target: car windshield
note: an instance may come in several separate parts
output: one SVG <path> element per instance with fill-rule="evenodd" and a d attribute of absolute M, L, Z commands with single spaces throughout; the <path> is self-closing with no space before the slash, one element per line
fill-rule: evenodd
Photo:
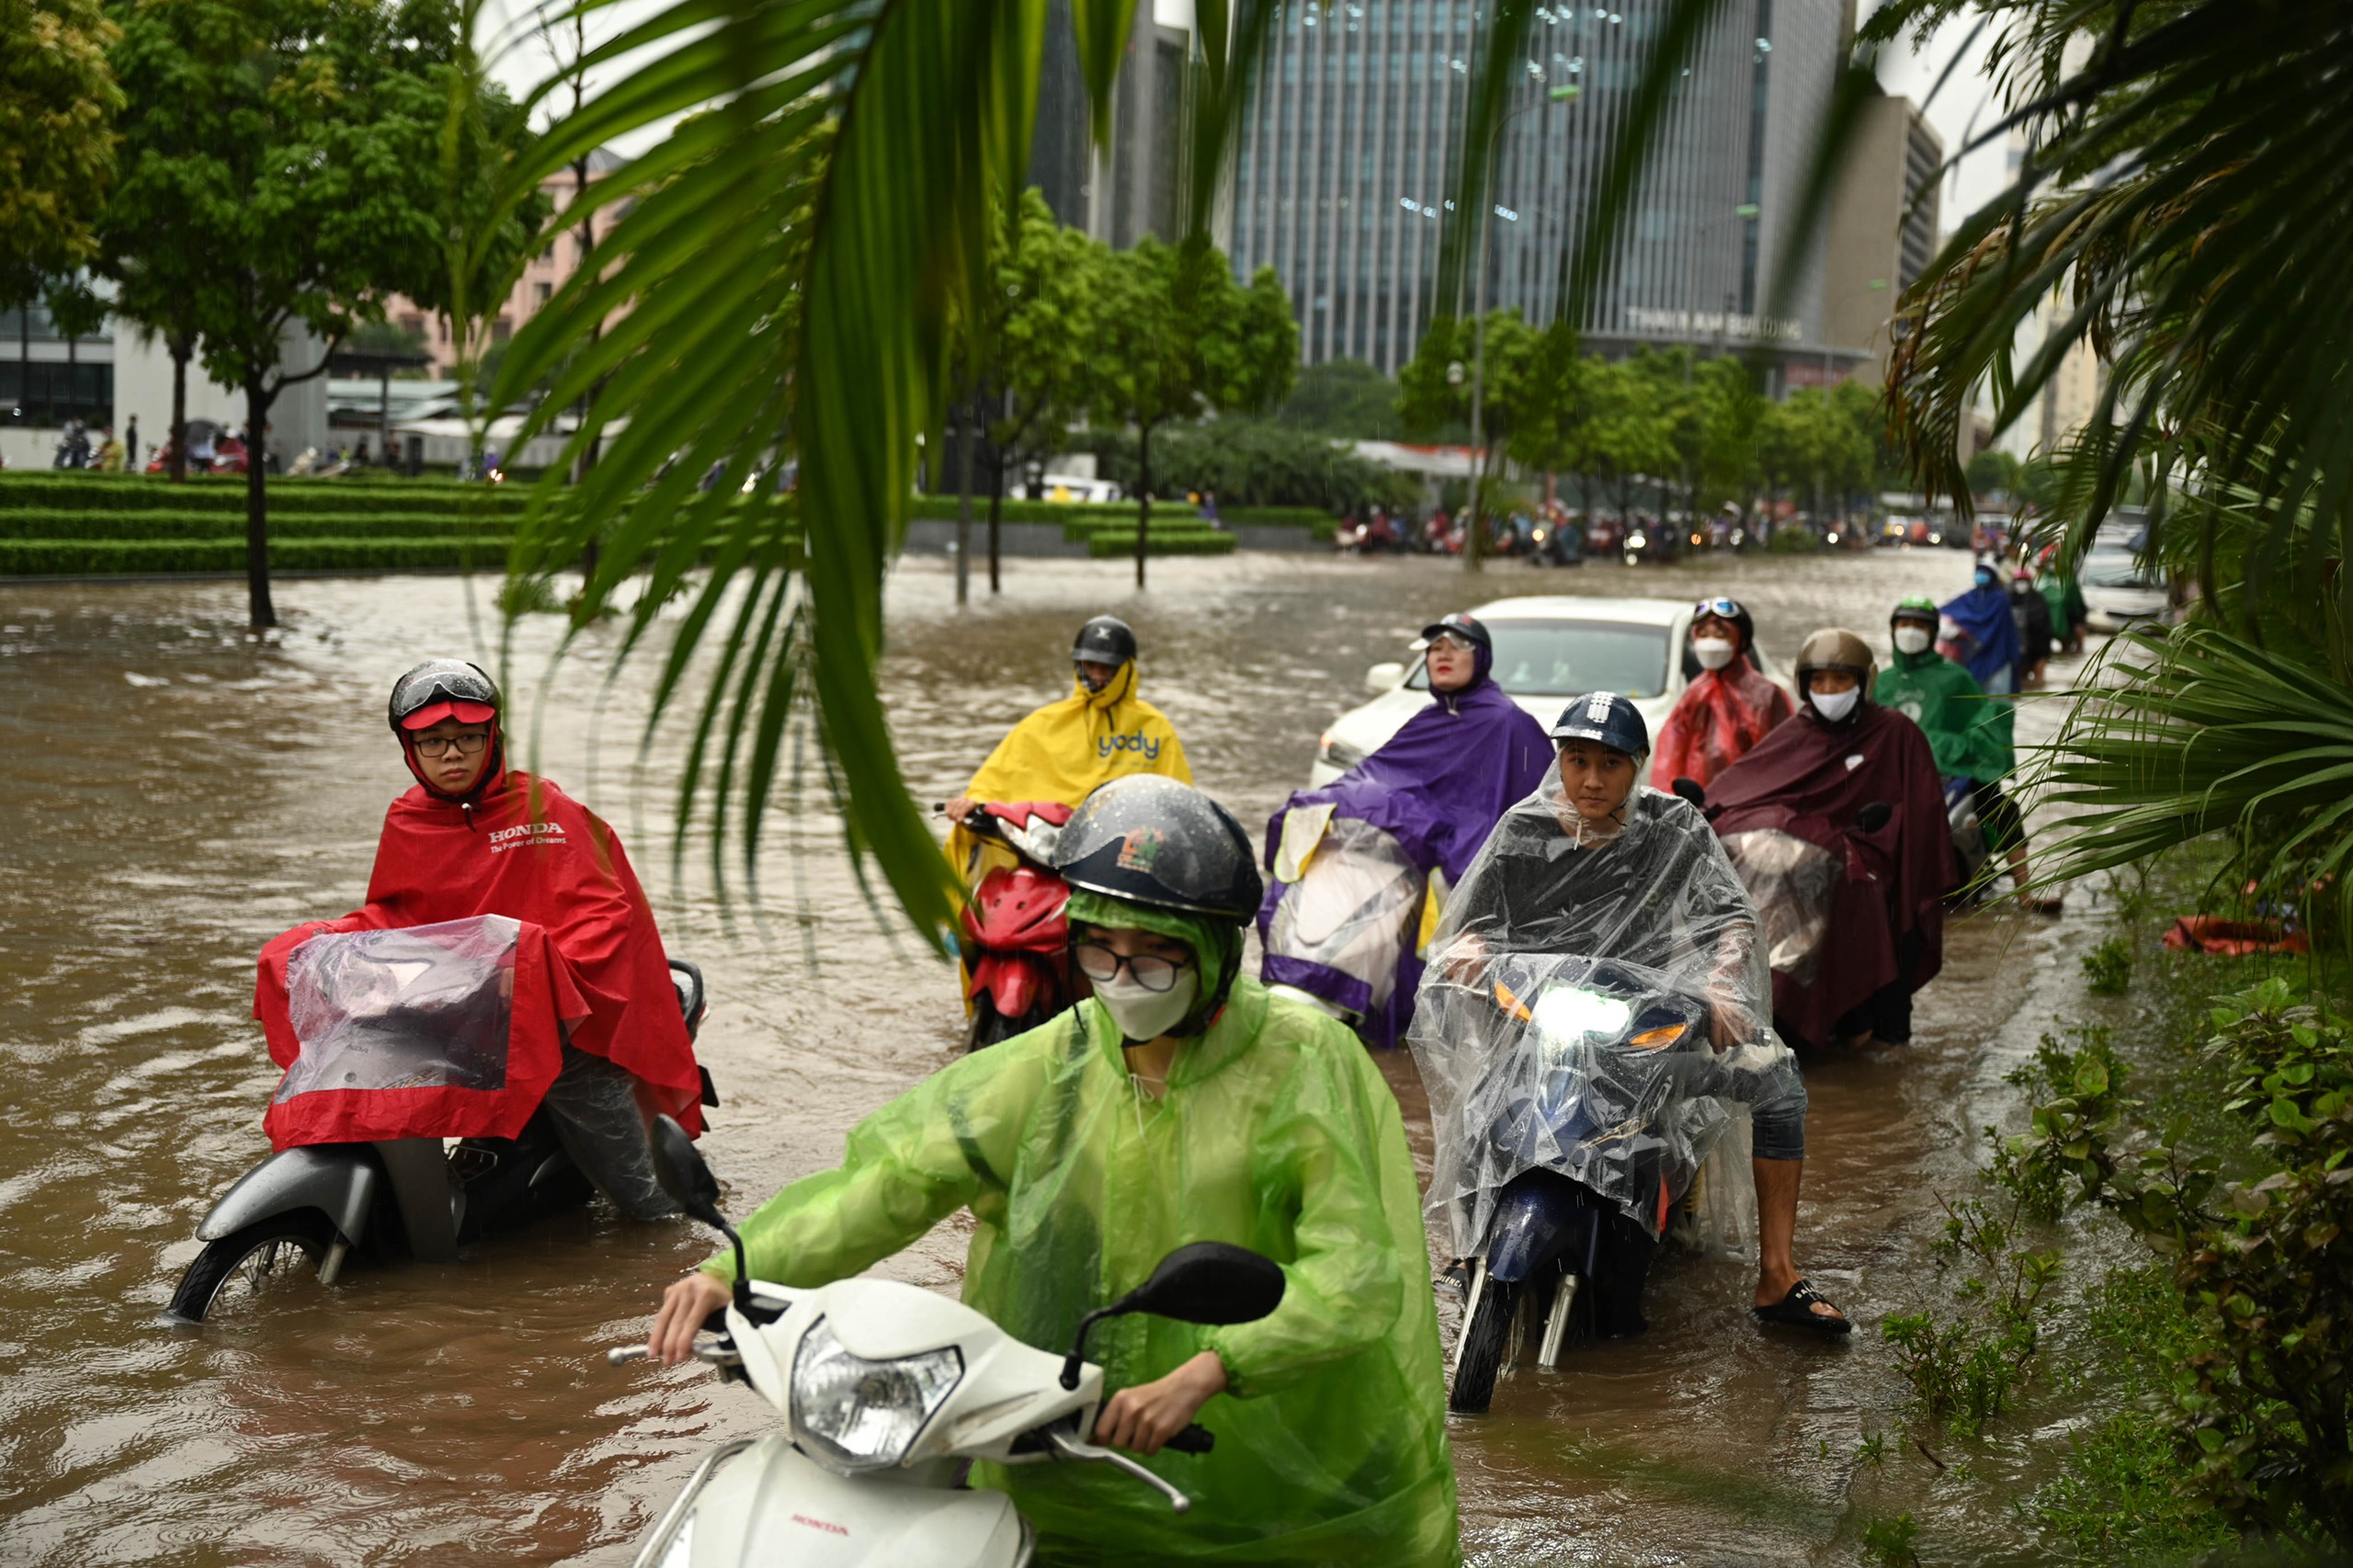
<path fill-rule="evenodd" d="M 1662 695 L 1668 671 L 1668 629 L 1662 626 L 1597 620 L 1550 621 L 1496 619 L 1487 624 L 1495 644 L 1494 678 L 1507 694 L 1529 697 L 1574 696 L 1595 690 L 1610 690 L 1639 700 Z M 1427 667 L 1417 666 L 1408 684 L 1413 689 L 1427 689 Z"/>

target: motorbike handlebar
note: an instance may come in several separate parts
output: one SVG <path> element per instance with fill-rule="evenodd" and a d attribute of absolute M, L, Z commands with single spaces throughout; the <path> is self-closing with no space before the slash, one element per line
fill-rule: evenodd
<path fill-rule="evenodd" d="M 1168 1449 L 1193 1455 L 1206 1454 L 1213 1450 L 1216 1437 L 1213 1433 L 1196 1423 L 1188 1426 L 1163 1446 Z"/>

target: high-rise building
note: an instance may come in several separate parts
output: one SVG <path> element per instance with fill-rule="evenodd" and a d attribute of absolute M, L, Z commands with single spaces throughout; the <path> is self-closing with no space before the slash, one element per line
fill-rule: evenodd
<path fill-rule="evenodd" d="M 1391 373 L 1410 358 L 1433 312 L 1470 314 L 1476 300 L 1476 268 L 1464 267 L 1458 299 L 1436 298 L 1442 232 L 1472 218 L 1448 210 L 1488 9 L 1475 0 L 1291 0 L 1280 6 L 1242 131 L 1224 240 L 1239 273 L 1272 265 L 1294 297 L 1306 359 L 1362 358 Z M 1786 278 L 1775 276 L 1849 28 L 1846 0 L 1738 0 L 1722 9 L 1682 76 L 1631 218 L 1580 329 L 1603 352 L 1687 342 L 1704 350 L 1768 345 L 1779 361 L 1843 369 L 1860 357 L 1823 340 L 1822 245 L 1802 245 Z M 1612 0 L 1611 6 L 1539 5 L 1496 147 L 1485 248 L 1486 303 L 1540 323 L 1553 319 L 1566 272 L 1595 206 L 1616 131 L 1628 113 L 1668 0 Z"/>
<path fill-rule="evenodd" d="M 1939 240 L 1942 141 L 1916 108 L 1905 99 L 1878 93 L 1862 107 L 1831 203 L 1824 284 L 1826 329 L 1831 342 L 1870 351 L 1874 381 L 1884 382 L 1890 350 L 1889 323 L 1895 300 L 1921 276 L 1936 255 Z"/>
<path fill-rule="evenodd" d="M 1111 104 L 1108 146 L 1097 146 L 1092 136 L 1091 103 L 1079 62 L 1068 0 L 1053 0 L 1048 13 L 1029 176 L 1060 222 L 1116 247 L 1127 248 L 1147 234 L 1174 241 L 1181 225 L 1185 99 L 1192 20 L 1185 0 L 1138 0 Z"/>

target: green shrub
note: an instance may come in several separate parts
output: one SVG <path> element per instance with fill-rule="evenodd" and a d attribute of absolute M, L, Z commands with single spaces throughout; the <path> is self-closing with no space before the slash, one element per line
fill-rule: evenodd
<path fill-rule="evenodd" d="M 243 511 L 226 512 L 135 510 L 48 513 L 0 511 L 0 539 L 102 540 L 244 540 L 245 520 Z M 512 528 L 514 518 L 496 515 L 472 517 L 453 507 L 443 513 L 270 513 L 268 526 L 272 539 L 402 537 L 428 538 L 504 535 Z"/>
<path fill-rule="evenodd" d="M 1227 526 L 1300 527 L 1323 530 L 1326 538 L 1338 519 L 1321 507 L 1306 506 L 1222 507 L 1221 517 Z"/>
<path fill-rule="evenodd" d="M 0 577 L 58 576 L 242 572 L 246 562 L 242 540 L 0 540 Z M 494 536 L 472 540 L 388 537 L 369 539 L 284 539 L 272 541 L 270 559 L 274 570 L 419 570 L 466 567 L 483 572 L 504 572 L 509 541 Z"/>
<path fill-rule="evenodd" d="M 244 475 L 191 476 L 186 483 L 174 485 L 162 476 L 66 475 L 49 472 L 0 474 L 0 515 L 21 511 L 63 513 L 94 510 L 219 511 L 242 516 L 245 504 Z M 528 491 L 518 486 L 496 487 L 427 480 L 355 484 L 337 480 L 276 478 L 267 481 L 268 506 L 272 516 L 300 512 L 448 513 L 460 510 L 518 514 L 528 504 Z"/>
<path fill-rule="evenodd" d="M 1816 552 L 1822 546 L 1821 539 L 1809 528 L 1792 524 L 1786 524 L 1774 530 L 1769 539 L 1768 551 L 1774 554 L 1803 554 Z"/>
<path fill-rule="evenodd" d="M 1108 504 L 1038 502 L 1008 498 L 1001 505 L 1000 520 L 1010 523 L 1059 523 L 1066 525 L 1077 520 L 1097 518 L 1132 523 L 1137 512 L 1136 502 L 1127 501 Z M 955 521 L 959 515 L 958 496 L 950 494 L 917 494 L 912 506 L 911 516 L 921 519 Z M 976 494 L 972 499 L 973 522 L 984 523 L 988 514 L 987 496 Z"/>
<path fill-rule="evenodd" d="M 2121 933 L 2107 937 L 2080 960 L 2090 990 L 2094 994 L 2112 995 L 2124 994 L 2129 987 L 2132 965 L 2132 953 L 2130 939 Z"/>
<path fill-rule="evenodd" d="M 1147 553 L 1152 556 L 1222 555 L 1233 553 L 1237 544 L 1233 534 L 1202 529 L 1163 529 L 1155 526 L 1150 532 Z M 1133 557 L 1137 538 L 1132 530 L 1125 533 L 1096 532 L 1087 540 L 1090 557 L 1097 559 Z"/>

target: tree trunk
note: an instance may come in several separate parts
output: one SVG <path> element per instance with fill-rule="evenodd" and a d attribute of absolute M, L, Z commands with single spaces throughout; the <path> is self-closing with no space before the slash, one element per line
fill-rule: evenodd
<path fill-rule="evenodd" d="M 260 378 L 249 375 L 245 387 L 248 418 L 246 492 L 247 497 L 247 568 L 251 627 L 259 631 L 278 624 L 270 594 L 264 463 L 258 449 L 269 399 Z"/>
<path fill-rule="evenodd" d="M 987 538 L 989 588 L 993 597 L 1001 592 L 1000 556 L 1001 511 L 1006 475 L 1006 463 L 1003 450 L 999 449 L 995 453 L 994 478 L 987 521 Z"/>
<path fill-rule="evenodd" d="M 961 608 L 969 603 L 971 524 L 973 459 L 972 449 L 973 422 L 979 409 L 977 390 L 960 411 L 958 439 L 959 472 L 955 575 L 956 602 Z"/>
<path fill-rule="evenodd" d="M 1150 425 L 1139 425 L 1139 525 L 1137 533 L 1135 561 L 1135 579 L 1137 589 L 1146 586 L 1146 562 L 1151 506 L 1151 473 L 1149 460 Z"/>
<path fill-rule="evenodd" d="M 168 430 L 172 448 L 167 476 L 172 483 L 184 483 L 187 476 L 186 401 L 188 367 L 193 346 L 192 340 L 173 338 L 168 343 L 173 364 L 172 409 Z"/>

